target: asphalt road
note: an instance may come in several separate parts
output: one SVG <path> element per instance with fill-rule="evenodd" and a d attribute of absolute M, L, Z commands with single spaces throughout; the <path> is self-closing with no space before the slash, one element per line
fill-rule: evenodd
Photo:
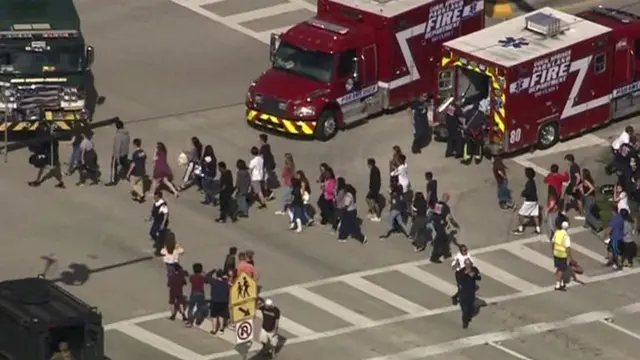
<path fill-rule="evenodd" d="M 207 268 L 219 267 L 229 246 L 255 250 L 263 287 L 283 311 L 282 332 L 288 342 L 278 359 L 424 359 L 436 356 L 446 360 L 533 359 L 636 359 L 632 344 L 638 337 L 637 268 L 613 274 L 602 263 L 602 243 L 575 223 L 573 237 L 575 255 L 586 269 L 585 286 L 577 286 L 562 294 L 550 290 L 553 281 L 547 247 L 538 237 L 515 238 L 508 233 L 516 225 L 514 215 L 496 210 L 493 180 L 487 163 L 467 168 L 444 158 L 441 144 L 434 144 L 421 155 L 408 157 L 413 188 L 424 189 L 423 171 L 433 171 L 443 191 L 451 192 L 454 214 L 462 225 L 459 242 L 468 244 L 485 276 L 479 294 L 490 302 L 468 331 L 460 328 L 458 310 L 448 302 L 454 282 L 448 265 L 427 264 L 425 254 L 414 254 L 407 241 L 397 237 L 381 242 L 375 238 L 386 229 L 384 224 L 365 223 L 364 230 L 371 240 L 365 247 L 355 243 L 338 244 L 325 228 L 318 226 L 299 234 L 288 232 L 286 219 L 272 214 L 278 207 L 274 201 L 266 211 L 253 210 L 249 220 L 223 225 L 213 223 L 217 210 L 200 204 L 198 195 L 192 190 L 177 199 L 169 198 L 172 227 L 186 250 L 182 263 L 203 262 Z M 149 153 L 157 140 L 165 142 L 173 160 L 195 134 L 215 148 L 218 158 L 232 164 L 239 158 L 249 159 L 249 147 L 257 143 L 257 133 L 243 124 L 241 103 L 248 82 L 267 65 L 266 34 L 308 16 L 303 0 L 299 0 L 288 19 L 259 18 L 249 25 L 251 7 L 274 5 L 274 1 L 227 0 L 198 7 L 201 3 L 152 0 L 99 2 L 77 0 L 87 38 L 97 49 L 95 72 L 97 89 L 108 100 L 96 113 L 97 118 L 122 117 L 133 137 L 141 137 Z M 114 188 L 96 187 L 75 188 L 70 178 L 68 190 L 56 190 L 50 181 L 37 190 L 25 187 L 33 175 L 25 152 L 12 152 L 0 179 L 5 248 L 0 255 L 1 278 L 27 277 L 42 271 L 103 312 L 107 329 L 107 353 L 111 359 L 203 360 L 234 357 L 232 334 L 216 337 L 166 321 L 167 294 L 161 261 L 151 258 L 145 218 L 150 206 L 130 203 L 127 183 Z M 358 189 L 365 189 L 367 176 L 365 159 L 374 156 L 384 170 L 393 144 L 409 148 L 409 118 L 396 113 L 342 134 L 328 144 L 272 137 L 272 147 L 279 161 L 285 152 L 293 153 L 299 167 L 315 178 L 319 162 L 327 162 Z M 589 167 L 608 137 L 620 131 L 616 128 L 570 142 L 548 152 L 523 157 L 508 163 L 513 191 L 517 192 L 523 183 L 522 166 L 535 166 L 541 174 L 566 151 L 573 151 Z M 112 129 L 98 129 L 95 141 L 105 173 L 109 162 Z M 245 12 L 229 20 L 221 17 Z"/>

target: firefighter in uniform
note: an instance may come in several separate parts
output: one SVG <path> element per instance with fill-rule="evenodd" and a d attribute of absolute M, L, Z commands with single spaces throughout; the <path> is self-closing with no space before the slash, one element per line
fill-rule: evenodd
<path fill-rule="evenodd" d="M 413 132 L 413 140 L 411 148 L 413 154 L 417 154 L 421 153 L 421 149 L 427 145 L 429 130 L 428 118 L 427 111 L 428 113 L 427 95 L 421 95 L 419 98 L 414 100 L 411 105 L 411 112 Z"/>
<path fill-rule="evenodd" d="M 435 234 L 434 236 L 432 254 L 431 252 L 430 261 L 436 263 L 441 263 L 440 257 L 443 257 L 447 259 L 451 257 L 450 240 L 448 230 L 450 224 L 456 228 L 460 227 L 453 217 L 448 202 L 450 198 L 450 194 L 446 193 L 442 195 L 442 199 L 434 205 L 431 216 L 431 222 Z"/>
<path fill-rule="evenodd" d="M 460 122 L 461 112 L 460 108 L 458 104 L 452 104 L 447 107 L 446 114 L 445 119 L 446 117 L 447 139 L 447 144 L 446 148 L 445 157 L 454 157 L 458 158 L 461 157 L 462 143 L 462 136 L 460 130 Z"/>
<path fill-rule="evenodd" d="M 483 113 L 477 107 L 472 110 L 473 115 L 467 120 L 463 128 L 464 142 L 463 156 L 462 161 L 465 163 L 469 163 L 475 158 L 476 163 L 480 163 L 483 157 L 483 153 L 484 141 L 483 142 L 484 131 L 486 124 L 486 119 Z"/>
<path fill-rule="evenodd" d="M 164 245 L 164 236 L 167 230 L 169 223 L 169 212 L 167 202 L 163 199 L 163 195 L 161 191 L 156 191 L 154 194 L 154 201 L 149 219 L 148 219 L 151 223 L 149 234 L 154 243 L 154 247 L 158 253 Z"/>

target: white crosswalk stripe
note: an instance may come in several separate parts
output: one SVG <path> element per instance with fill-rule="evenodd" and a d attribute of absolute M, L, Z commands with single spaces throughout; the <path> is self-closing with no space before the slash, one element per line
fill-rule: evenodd
<path fill-rule="evenodd" d="M 306 325 L 310 321 L 303 316 L 298 318 L 288 309 L 282 309 L 283 315 L 280 320 L 280 329 L 294 337 L 288 340 L 288 344 L 317 340 L 326 337 L 395 322 L 455 310 L 457 308 L 445 303 L 434 309 L 429 309 L 390 290 L 368 279 L 375 275 L 394 272 L 416 281 L 425 286 L 424 296 L 435 294 L 452 295 L 457 289 L 453 275 L 444 277 L 432 273 L 429 267 L 421 267 L 430 263 L 427 259 L 389 266 L 286 287 L 265 292 L 264 296 L 290 295 L 351 325 L 347 327 L 323 332 L 314 330 Z M 543 274 L 549 273 L 549 286 L 544 288 L 513 275 L 509 270 L 498 267 L 485 260 L 481 260 L 474 256 L 475 264 L 484 276 L 488 277 L 513 289 L 513 294 L 486 298 L 490 301 L 499 301 L 542 293 L 552 289 L 553 258 L 550 253 L 541 253 L 525 245 L 545 241 L 545 236 L 535 236 L 530 238 L 522 239 L 472 250 L 472 256 L 503 250 L 515 255 L 518 259 L 535 265 L 540 268 Z M 137 325 L 166 317 L 168 313 L 158 313 L 107 325 L 105 330 L 116 330 L 180 359 L 199 360 L 224 358 L 233 352 L 227 351 L 206 355 L 196 353 Z M 339 284 L 358 290 L 373 299 L 377 299 L 407 314 L 383 320 L 375 320 L 370 318 L 355 304 L 339 302 L 320 295 L 315 291 L 316 287 L 328 284 Z M 603 257 L 573 240 L 572 246 L 577 258 L 583 256 L 601 261 Z M 627 275 L 612 273 L 589 278 L 581 275 L 582 280 L 586 282 L 597 281 Z M 235 341 L 234 331 L 226 331 L 224 335 L 218 337 L 232 345 Z M 208 320 L 199 327 L 205 331 L 210 332 L 212 326 Z M 578 234 L 587 231 L 583 228 L 569 229 L 569 234 Z M 625 273 L 628 275 L 640 272 L 639 268 Z M 433 265 L 435 270 L 446 265 Z M 260 348 L 255 344 L 253 350 Z"/>
<path fill-rule="evenodd" d="M 248 3 L 252 0 L 170 0 L 174 3 L 239 32 L 266 44 L 270 44 L 271 33 L 281 33 L 292 27 L 297 22 L 293 22 L 286 26 L 278 25 L 271 29 L 256 31 L 248 27 L 247 23 L 262 20 L 266 20 L 260 25 L 269 24 L 266 19 L 303 10 L 312 13 L 316 13 L 316 5 L 304 0 L 289 0 L 283 3 L 265 7 L 261 7 L 260 4 L 256 4 L 255 8 L 245 11 L 225 16 L 208 9 L 206 5 L 235 2 L 244 2 Z M 299 21 L 308 20 L 303 15 L 294 17 Z M 308 17 L 312 16 L 310 13 Z"/>

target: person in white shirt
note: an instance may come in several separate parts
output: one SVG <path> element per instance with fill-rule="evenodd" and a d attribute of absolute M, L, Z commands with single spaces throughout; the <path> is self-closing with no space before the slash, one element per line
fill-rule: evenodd
<path fill-rule="evenodd" d="M 627 194 L 620 185 L 616 185 L 613 202 L 616 202 L 618 211 L 625 209 L 630 212 L 630 210 L 628 202 L 628 196 Z"/>
<path fill-rule="evenodd" d="M 459 251 L 454 257 L 451 265 L 455 272 L 455 276 L 457 285 L 459 288 L 459 271 L 463 269 L 465 265 L 465 262 L 467 259 L 473 262 L 470 254 L 469 254 L 467 246 L 462 243 L 459 247 Z M 452 304 L 457 306 L 458 300 L 458 291 L 451 296 Z"/>
<path fill-rule="evenodd" d="M 630 138 L 634 133 L 634 128 L 630 126 L 627 126 L 621 134 L 612 142 L 611 146 L 614 151 L 618 151 L 623 144 L 627 144 L 630 142 Z"/>
<path fill-rule="evenodd" d="M 399 154 L 398 159 L 399 165 L 392 171 L 390 175 L 398 177 L 398 182 L 402 187 L 404 194 L 408 193 L 410 189 L 410 184 L 408 170 L 408 166 L 406 162 L 406 156 L 403 154 Z"/>
<path fill-rule="evenodd" d="M 261 209 L 266 207 L 266 201 L 262 192 L 265 172 L 264 169 L 264 160 L 260 154 L 258 148 L 254 146 L 251 149 L 251 154 L 253 157 L 249 164 L 249 168 L 251 180 L 251 187 L 253 191 L 258 198 L 260 204 L 259 208 Z"/>
<path fill-rule="evenodd" d="M 174 270 L 176 264 L 179 264 L 179 260 L 180 256 L 184 253 L 184 249 L 176 242 L 174 236 L 167 236 L 167 238 L 165 241 L 165 246 L 160 250 L 160 254 L 162 255 L 164 263 L 166 267 L 168 276 L 172 274 Z"/>

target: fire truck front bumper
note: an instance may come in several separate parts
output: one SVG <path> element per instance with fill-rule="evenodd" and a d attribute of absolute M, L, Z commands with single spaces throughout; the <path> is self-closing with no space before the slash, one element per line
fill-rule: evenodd
<path fill-rule="evenodd" d="M 35 131 L 41 128 L 47 128 L 52 127 L 54 131 L 69 131 L 78 125 L 82 125 L 88 120 L 86 112 L 83 110 L 79 110 L 67 111 L 62 110 L 58 111 L 44 111 L 44 119 L 40 121 L 34 120 L 12 120 L 4 121 L 4 114 L 0 112 L 0 132 L 6 131 L 19 132 L 24 132 Z"/>
<path fill-rule="evenodd" d="M 255 110 L 247 109 L 246 112 L 246 116 L 247 120 L 250 125 L 262 128 L 266 128 L 283 133 L 304 137 L 313 137 L 315 132 L 316 125 L 316 121 L 312 121 L 290 120 L 276 117 L 272 115 Z"/>

